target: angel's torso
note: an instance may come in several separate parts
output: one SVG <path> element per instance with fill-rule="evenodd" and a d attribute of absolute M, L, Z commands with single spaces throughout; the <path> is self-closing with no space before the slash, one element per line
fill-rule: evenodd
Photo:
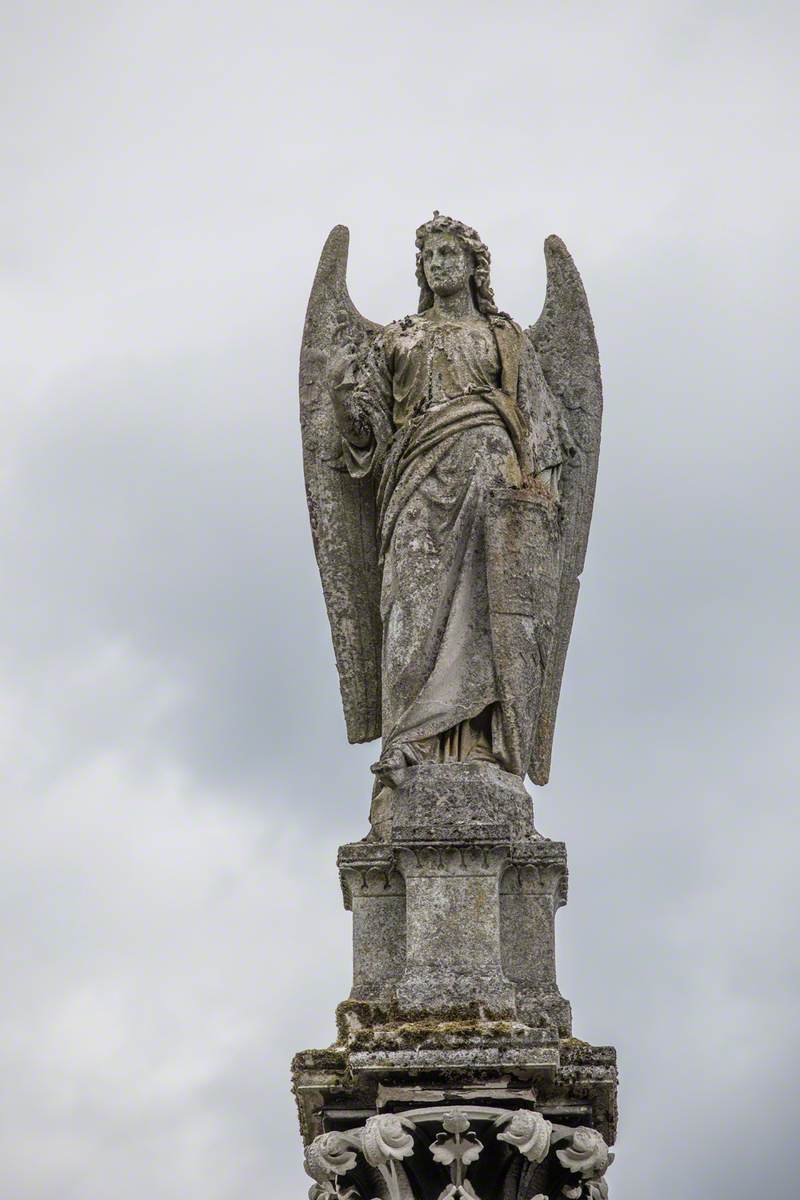
<path fill-rule="evenodd" d="M 500 372 L 500 358 L 496 340 L 490 324 L 482 318 L 465 321 L 435 321 L 419 315 L 396 323 L 386 330 L 386 360 L 391 382 L 394 423 L 401 427 L 414 415 L 439 406 L 460 396 L 484 392 L 498 387 Z"/>

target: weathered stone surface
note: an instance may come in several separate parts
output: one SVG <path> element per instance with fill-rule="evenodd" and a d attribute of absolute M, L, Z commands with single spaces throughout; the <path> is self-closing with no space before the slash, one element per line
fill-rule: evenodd
<path fill-rule="evenodd" d="M 502 1044 L 495 1046 L 462 1041 L 457 1046 L 417 1047 L 405 1050 L 356 1051 L 350 1054 L 348 1061 L 352 1073 L 377 1072 L 384 1078 L 399 1071 L 412 1078 L 434 1073 L 468 1073 L 472 1079 L 479 1079 L 481 1075 L 513 1072 L 516 1077 L 528 1079 L 556 1076 L 559 1060 L 557 1046 L 549 1046 Z"/>
<path fill-rule="evenodd" d="M 547 1014 L 563 1038 L 571 1035 L 571 1012 L 569 1003 L 561 995 L 556 982 L 555 939 L 555 913 L 566 902 L 567 884 L 566 854 L 563 844 L 543 840 L 532 845 L 517 845 L 513 848 L 510 865 L 505 869 L 500 882 L 500 915 L 502 962 L 504 974 L 515 983 L 516 1012 L 519 1019 L 533 1024 Z"/>
<path fill-rule="evenodd" d="M 406 958 L 406 886 L 391 850 L 371 842 L 363 842 L 341 848 L 339 855 L 340 878 L 346 907 L 353 912 L 353 986 L 350 997 L 354 1000 L 389 1004 L 395 999 L 397 983 L 405 968 Z"/>
<path fill-rule="evenodd" d="M 532 801 L 521 780 L 493 764 L 476 763 L 424 764 L 408 772 L 403 783 L 391 792 L 391 813 L 386 831 L 386 838 L 395 844 L 478 841 L 503 842 L 534 836 Z"/>
<path fill-rule="evenodd" d="M 551 1120 L 576 1125 L 595 1126 L 610 1145 L 615 1141 L 617 1116 L 616 1099 L 617 1072 L 615 1051 L 610 1047 L 595 1047 L 575 1039 L 565 1039 L 544 1053 L 532 1054 L 527 1065 L 512 1064 L 498 1069 L 496 1054 L 478 1054 L 477 1070 L 466 1046 L 458 1061 L 416 1063 L 416 1067 L 384 1065 L 374 1071 L 367 1068 L 378 1059 L 361 1060 L 366 1068 L 353 1072 L 344 1046 L 306 1051 L 294 1056 L 292 1073 L 303 1138 L 306 1142 L 324 1130 L 351 1124 L 385 1107 L 408 1108 L 417 1103 L 487 1103 L 516 1108 L 521 1095 Z"/>
<path fill-rule="evenodd" d="M 429 846 L 419 845 L 397 848 L 398 866 L 406 882 L 406 968 L 397 987 L 398 1006 L 403 1013 L 438 1013 L 445 1016 L 454 1009 L 472 1004 L 495 1017 L 513 1017 L 515 1010 L 513 985 L 502 970 L 500 939 L 499 878 L 508 856 L 507 847 L 463 845 Z"/>
<path fill-rule="evenodd" d="M 334 228 L 323 249 L 307 309 L 300 366 L 300 415 L 303 434 L 303 458 L 311 529 L 330 621 L 349 739 L 354 742 L 368 741 L 380 735 L 381 656 L 380 585 L 377 539 L 362 536 L 362 528 L 375 529 L 375 496 L 372 480 L 352 478 L 348 472 L 334 469 L 340 437 L 330 405 L 327 376 L 328 350 L 343 327 L 351 338 L 365 338 L 378 327 L 360 317 L 349 298 L 345 277 L 349 233 L 343 226 Z"/>
<path fill-rule="evenodd" d="M 561 527 L 562 531 L 561 568 L 554 634 L 547 662 L 529 775 L 535 783 L 544 785 L 549 777 L 551 752 L 560 688 L 588 542 L 598 465 L 603 401 L 600 363 L 593 324 L 582 280 L 564 243 L 556 235 L 546 238 L 547 287 L 544 308 L 538 320 L 527 332 L 549 387 L 562 404 L 564 454 L 560 479 Z"/>
<path fill-rule="evenodd" d="M 382 328 L 358 315 L 346 289 L 347 230 L 337 226 L 324 248 L 308 307 L 301 354 L 300 389 L 305 471 L 312 530 L 332 630 L 349 737 L 358 741 L 384 735 L 376 773 L 387 790 L 401 785 L 408 769 L 424 762 L 494 761 L 511 774 L 546 782 L 560 683 L 589 529 L 596 473 L 602 401 L 597 350 L 584 289 L 570 256 L 557 237 L 546 241 L 548 288 L 542 316 L 526 333 L 496 307 L 491 286 L 489 251 L 476 232 L 461 222 L 437 214 L 416 232 L 420 311 Z"/>

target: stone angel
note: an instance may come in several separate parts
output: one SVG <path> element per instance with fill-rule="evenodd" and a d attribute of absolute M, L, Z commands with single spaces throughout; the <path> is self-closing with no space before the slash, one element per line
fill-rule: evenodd
<path fill-rule="evenodd" d="M 489 251 L 475 230 L 438 212 L 416 232 L 416 274 L 421 296 L 417 312 L 383 327 L 361 317 L 348 295 L 346 273 L 349 233 L 342 225 L 333 229 L 324 246 L 308 306 L 301 352 L 300 389 L 305 476 L 312 532 L 332 632 L 349 740 L 360 743 L 382 737 L 376 789 L 395 788 L 425 763 L 489 762 L 517 777 L 547 783 L 557 703 L 590 525 L 598 458 L 602 404 L 600 368 L 592 321 L 580 277 L 562 240 L 552 235 L 545 243 L 548 289 L 540 318 L 526 330 L 497 308 L 491 284 Z"/>

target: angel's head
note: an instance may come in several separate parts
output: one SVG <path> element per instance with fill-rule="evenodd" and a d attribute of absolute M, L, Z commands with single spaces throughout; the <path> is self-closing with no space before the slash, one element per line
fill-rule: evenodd
<path fill-rule="evenodd" d="M 433 219 L 419 227 L 416 233 L 416 274 L 420 289 L 419 312 L 424 312 L 433 305 L 435 293 L 450 295 L 468 286 L 471 290 L 475 307 L 484 315 L 497 314 L 497 308 L 490 282 L 490 252 L 476 231 L 458 220 L 435 212 Z"/>

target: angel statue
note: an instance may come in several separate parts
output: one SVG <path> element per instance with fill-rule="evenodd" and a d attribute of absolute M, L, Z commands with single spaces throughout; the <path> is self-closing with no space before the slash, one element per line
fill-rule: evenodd
<path fill-rule="evenodd" d="M 484 762 L 541 785 L 548 780 L 555 714 L 590 524 L 598 457 L 602 401 L 600 370 L 592 321 L 581 280 L 563 241 L 552 235 L 545 243 L 548 289 L 540 318 L 525 330 L 497 307 L 490 281 L 490 253 L 475 230 L 438 212 L 416 232 L 416 274 L 421 296 L 417 312 L 383 327 L 363 318 L 352 304 L 345 284 L 349 231 L 334 227 L 322 252 L 308 307 L 301 353 L 300 384 L 304 461 L 311 526 L 333 637 L 349 740 L 358 743 L 382 737 L 381 755 L 373 767 L 377 792 L 398 787 L 423 763 Z"/>

